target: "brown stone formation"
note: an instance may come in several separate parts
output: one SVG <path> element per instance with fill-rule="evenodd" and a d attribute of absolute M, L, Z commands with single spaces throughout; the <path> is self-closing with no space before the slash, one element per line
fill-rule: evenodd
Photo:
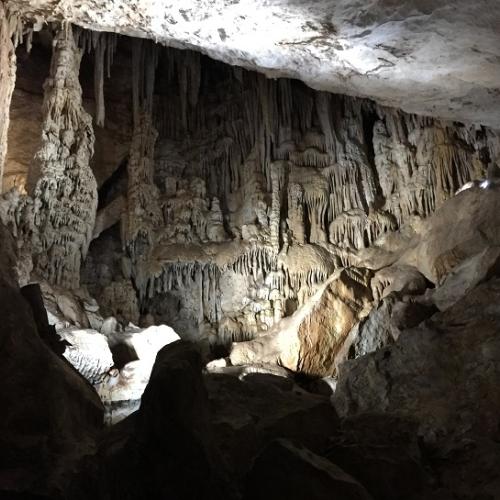
<path fill-rule="evenodd" d="M 369 287 L 369 273 L 359 273 L 354 270 L 342 270 L 337 278 L 329 284 L 323 292 L 319 301 L 315 303 L 313 312 L 300 324 L 298 334 L 300 343 L 298 371 L 314 376 L 324 376 L 335 375 L 339 364 L 346 359 L 348 354 L 345 350 L 345 344 L 350 331 L 364 318 L 371 306 L 372 299 Z"/>

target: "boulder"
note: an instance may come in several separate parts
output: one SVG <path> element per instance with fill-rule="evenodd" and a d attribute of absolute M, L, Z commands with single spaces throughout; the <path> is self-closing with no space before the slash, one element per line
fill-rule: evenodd
<path fill-rule="evenodd" d="M 397 293 L 392 293 L 373 307 L 368 316 L 359 322 L 350 333 L 345 348 L 349 348 L 349 354 L 351 358 L 356 358 L 375 351 L 395 342 L 403 330 L 414 327 L 438 311 L 435 306 L 406 297 L 400 298 Z"/>
<path fill-rule="evenodd" d="M 406 265 L 393 265 L 388 267 L 383 268 L 376 272 L 371 282 L 372 293 L 375 300 L 381 300 L 393 292 L 398 292 L 403 295 L 418 295 L 423 293 L 427 287 L 427 283 L 425 278 L 415 267 Z"/>
<path fill-rule="evenodd" d="M 413 420 L 400 418 L 390 415 L 365 414 L 358 417 L 344 419 L 338 432 L 331 440 L 331 445 L 325 456 L 348 473 L 360 480 L 375 500 L 398 500 L 404 498 L 408 500 L 428 498 L 432 487 L 432 478 L 427 471 L 427 464 L 418 441 L 417 425 Z"/>
<path fill-rule="evenodd" d="M 500 395 L 497 389 L 500 382 L 500 367 L 497 361 L 500 356 L 500 338 L 497 333 L 500 326 L 500 280 L 494 279 L 477 287 L 447 310 L 437 314 L 417 327 L 404 331 L 395 344 L 363 357 L 342 364 L 334 400 L 335 406 L 340 415 L 345 417 L 366 413 L 378 413 L 393 414 L 414 418 L 419 424 L 419 431 L 427 443 L 439 442 L 446 435 L 462 436 L 469 432 L 477 432 L 484 436 L 498 434 L 498 414 L 500 410 Z"/>
<path fill-rule="evenodd" d="M 98 500 L 168 498 L 187 500 L 204 499 L 235 499 L 234 493 L 226 478 L 223 460 L 215 447 L 209 415 L 209 402 L 201 370 L 202 363 L 200 355 L 195 347 L 187 342 L 177 341 L 163 348 L 158 352 L 152 374 L 143 396 L 138 412 L 119 424 L 116 431 L 112 428 L 108 437 L 102 444 L 98 454 L 88 459 L 86 467 L 73 482 L 71 496 L 75 500 L 91 498 Z"/>
<path fill-rule="evenodd" d="M 336 498 L 344 500 L 368 500 L 372 498 L 365 488 L 352 477 L 326 459 L 315 454 L 303 447 L 297 446 L 286 440 L 280 439 L 269 444 L 256 459 L 252 469 L 246 479 L 246 488 L 243 496 L 243 500 L 267 500 L 271 498 L 275 500 L 322 500 L 330 498 Z"/>
<path fill-rule="evenodd" d="M 209 396 L 213 427 L 217 441 L 233 472 L 237 477 L 241 477 L 247 472 L 252 460 L 262 447 L 268 444 L 274 439 L 282 437 L 298 442 L 318 453 L 326 452 L 328 436 L 333 435 L 338 427 L 339 421 L 328 397 L 307 393 L 293 384 L 293 380 L 270 374 L 256 372 L 247 374 L 241 379 L 233 375 L 217 374 L 208 374 L 205 379 Z"/>
<path fill-rule="evenodd" d="M 97 384 L 103 381 L 107 374 L 114 364 L 113 357 L 106 337 L 97 331 L 90 329 L 68 328 L 70 329 L 59 330 L 58 335 L 66 341 L 67 345 L 63 355 L 91 384 Z"/>
<path fill-rule="evenodd" d="M 56 295 L 56 303 L 59 309 L 65 318 L 72 324 L 81 327 L 85 328 L 89 326 L 88 320 L 84 310 L 80 303 L 77 302 L 74 297 L 68 294 L 63 294 L 59 292 Z"/>
<path fill-rule="evenodd" d="M 498 276 L 500 273 L 500 247 L 488 247 L 477 254 L 464 261 L 454 268 L 444 279 L 442 283 L 431 295 L 431 299 L 441 311 L 448 309 L 477 285 L 483 281 L 493 276 Z"/>
<path fill-rule="evenodd" d="M 39 283 L 43 297 L 43 301 L 46 309 L 49 323 L 55 326 L 56 330 L 65 329 L 74 326 L 85 329 L 90 328 L 95 329 L 102 324 L 102 320 L 97 303 L 88 294 L 84 289 L 71 290 L 43 281 Z"/>
<path fill-rule="evenodd" d="M 497 229 L 500 225 L 500 204 L 499 187 L 493 185 L 487 189 L 474 188 L 461 192 L 448 200 L 424 222 L 417 237 L 409 248 L 400 258 L 399 264 L 414 265 L 427 279 L 436 284 L 441 283 L 454 267 L 471 257 L 481 252 L 487 247 L 500 245 L 500 233 Z"/>
<path fill-rule="evenodd" d="M 4 410 L 0 419 L 0 491 L 4 492 L 49 495 L 55 495 L 65 488 L 68 480 L 68 472 L 73 469 L 83 456 L 93 451 L 96 436 L 101 428 L 103 420 L 103 408 L 98 396 L 88 382 L 73 369 L 70 364 L 55 354 L 39 337 L 30 308 L 18 289 L 4 279 L 4 275 L 0 273 L 0 315 L 2 319 L 0 327 L 0 397 Z"/>

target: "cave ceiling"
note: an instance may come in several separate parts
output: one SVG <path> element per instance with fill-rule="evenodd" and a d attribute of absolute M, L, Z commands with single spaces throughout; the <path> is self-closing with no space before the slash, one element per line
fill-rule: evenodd
<path fill-rule="evenodd" d="M 374 99 L 382 104 L 425 115 L 500 128 L 500 11 L 497 0 L 469 1 L 395 0 L 186 0 L 180 1 L 158 0 L 11 0 L 7 2 L 12 11 L 19 10 L 40 25 L 42 21 L 63 19 L 87 28 L 149 38 L 170 46 L 195 49 L 224 62 L 263 72 L 270 77 L 283 76 L 300 79 L 313 88 Z"/>

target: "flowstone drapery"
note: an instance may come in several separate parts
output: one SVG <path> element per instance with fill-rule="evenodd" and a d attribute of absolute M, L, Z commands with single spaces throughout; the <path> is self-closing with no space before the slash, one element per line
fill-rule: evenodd
<path fill-rule="evenodd" d="M 97 184 L 89 163 L 93 154 L 94 136 L 91 117 L 83 108 L 79 72 L 82 52 L 76 45 L 71 28 L 60 30 L 54 41 L 50 75 L 44 86 L 44 113 L 41 148 L 37 155 L 41 168 L 41 175 L 35 187 L 33 198 L 33 243 L 35 272 L 51 283 L 77 289 L 80 281 L 80 265 L 86 255 L 93 231 L 97 206 Z"/>

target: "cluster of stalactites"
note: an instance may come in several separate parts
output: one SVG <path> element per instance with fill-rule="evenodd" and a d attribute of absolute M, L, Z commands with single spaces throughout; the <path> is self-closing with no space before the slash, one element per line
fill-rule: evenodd
<path fill-rule="evenodd" d="M 264 277 L 274 269 L 276 269 L 277 255 L 273 247 L 268 247 L 261 245 L 253 245 L 250 249 L 244 252 L 229 265 L 227 267 L 236 273 L 246 276 L 252 276 L 256 281 L 260 273 Z"/>
<path fill-rule="evenodd" d="M 325 248 L 357 249 L 371 245 L 384 233 L 395 230 L 413 214 L 426 216 L 442 201 L 483 168 L 473 152 L 476 139 L 453 126 L 384 109 L 366 101 L 313 91 L 288 80 L 268 80 L 261 76 L 234 69 L 228 79 L 216 84 L 204 77 L 199 55 L 188 51 L 171 51 L 162 60 L 166 65 L 168 95 L 163 96 L 155 108 L 154 122 L 163 138 L 182 144 L 178 150 L 190 153 L 188 170 L 205 179 L 207 198 L 218 197 L 225 222 L 230 228 L 232 213 L 227 202 L 236 199 L 233 195 L 244 191 L 250 154 L 262 181 L 262 199 L 266 199 L 269 231 L 259 243 L 262 248 L 243 253 L 233 263 L 234 272 L 255 277 L 275 272 L 277 256 L 291 245 L 312 243 Z M 204 273 L 205 264 L 189 263 L 169 264 L 160 277 L 151 278 L 146 258 L 156 245 L 155 234 L 169 219 L 160 211 L 159 194 L 153 179 L 153 162 L 156 133 L 151 117 L 153 111 L 154 75 L 158 57 L 155 46 L 143 41 L 135 41 L 133 49 L 134 134 L 129 164 L 129 209 L 124 241 L 137 267 L 135 280 L 143 298 L 179 285 L 178 276 Z M 288 268 L 279 289 L 287 297 L 296 297 L 299 289 L 311 290 L 329 276 L 327 271 L 311 269 L 300 273 Z M 192 221 L 198 232 L 204 233 L 206 220 L 196 218 Z M 194 286 L 195 278 L 183 282 L 183 287 Z M 216 313 L 203 313 L 203 317 L 218 318 Z M 346 252 L 341 258 L 342 264 L 349 264 Z M 209 93 L 204 85 L 214 85 Z"/>
<path fill-rule="evenodd" d="M 395 217 L 398 225 L 403 224 L 408 217 L 415 214 L 426 217 L 457 191 L 462 186 L 471 180 L 483 178 L 486 174 L 487 164 L 482 152 L 489 147 L 488 141 L 479 139 L 475 129 L 455 124 L 449 124 L 430 119 L 388 110 L 379 109 L 380 119 L 375 123 L 373 131 L 373 141 L 375 156 L 375 164 L 382 196 L 385 202 L 384 209 Z M 495 153 L 489 153 L 490 159 Z"/>
<path fill-rule="evenodd" d="M 292 132 L 293 140 L 284 141 L 274 152 L 282 160 L 288 160 L 291 174 L 288 188 L 288 226 L 294 241 L 324 244 L 326 240 L 345 248 L 361 248 L 373 244 L 381 234 L 397 229 L 412 215 L 427 216 L 466 182 L 486 176 L 484 150 L 490 151 L 489 157 L 495 157 L 495 141 L 487 134 L 478 135 L 474 129 L 388 110 L 358 99 L 316 93 L 316 122 L 320 127 L 320 131 L 312 129 L 302 133 Z"/>
<path fill-rule="evenodd" d="M 76 27 L 75 32 L 76 44 L 88 53 L 94 50 L 94 91 L 96 112 L 95 113 L 95 124 L 103 128 L 105 121 L 104 77 L 111 77 L 111 68 L 116 50 L 118 38 L 117 34 L 86 30 Z"/>
<path fill-rule="evenodd" d="M 50 282 L 72 288 L 79 286 L 81 260 L 85 258 L 92 236 L 97 205 L 97 184 L 90 166 L 94 145 L 94 136 L 91 116 L 83 109 L 81 88 L 78 77 L 82 54 L 76 45 L 71 28 L 59 31 L 54 40 L 50 74 L 44 85 L 42 144 L 36 156 L 41 168 L 41 174 L 34 191 L 31 213 L 25 215 L 33 220 L 33 246 L 35 271 Z"/>
<path fill-rule="evenodd" d="M 157 45 L 149 41 L 134 38 L 132 48 L 132 73 L 133 111 L 134 127 L 142 126 L 142 115 L 147 114 L 152 125 L 153 104 L 156 70 L 158 63 L 158 49 Z"/>
<path fill-rule="evenodd" d="M 199 292 L 200 306 L 200 315 L 198 319 L 199 326 L 205 322 L 216 323 L 221 317 L 221 305 L 220 301 L 221 297 L 219 284 L 221 271 L 216 265 L 193 262 L 166 263 L 159 273 L 149 276 L 139 288 L 140 298 L 142 302 L 153 297 L 157 294 L 161 294 L 175 290 L 180 291 L 196 288 Z"/>

